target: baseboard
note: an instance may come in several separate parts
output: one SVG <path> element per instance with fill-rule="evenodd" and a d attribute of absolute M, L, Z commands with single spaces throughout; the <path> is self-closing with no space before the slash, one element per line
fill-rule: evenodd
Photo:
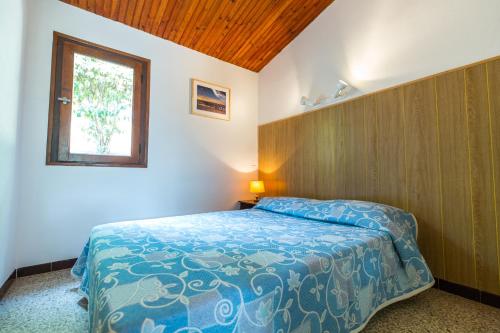
<path fill-rule="evenodd" d="M 500 308 L 500 296 L 489 293 L 478 289 L 465 286 L 444 280 L 445 279 L 435 278 L 436 282 L 433 288 L 436 288 L 459 296 L 482 303 L 488 305 L 498 308 Z"/>
<path fill-rule="evenodd" d="M 77 260 L 76 258 L 41 264 L 19 268 L 16 271 L 16 278 L 23 277 L 38 274 L 61 270 L 71 268 Z"/>
<path fill-rule="evenodd" d="M 50 263 L 45 263 L 43 264 L 35 265 L 31 266 L 23 267 L 16 269 L 16 276 L 17 278 L 29 276 L 37 274 L 45 273 L 53 271 L 51 270 L 52 264 Z"/>
<path fill-rule="evenodd" d="M 12 273 L 0 288 L 0 300 L 1 300 L 14 281 L 16 277 L 16 271 L 15 269 Z"/>
<path fill-rule="evenodd" d="M 493 294 L 485 292 L 481 292 L 481 297 L 480 299 L 481 303 L 485 304 L 498 308 L 500 308 L 500 296 L 498 295 Z"/>
<path fill-rule="evenodd" d="M 76 258 L 52 262 L 36 265 L 24 267 L 19 268 L 14 270 L 7 280 L 0 288 L 0 301 L 5 294 L 16 278 L 24 277 L 33 275 L 55 271 L 71 268 L 77 260 Z"/>

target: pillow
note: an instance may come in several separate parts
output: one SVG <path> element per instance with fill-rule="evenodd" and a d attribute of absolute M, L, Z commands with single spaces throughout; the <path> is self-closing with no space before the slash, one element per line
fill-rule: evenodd
<path fill-rule="evenodd" d="M 318 200 L 302 198 L 286 197 L 266 197 L 261 199 L 255 208 L 259 209 L 293 216 L 322 221 L 356 226 L 365 228 L 385 231 L 389 233 L 394 241 L 409 237 L 415 242 L 417 237 L 417 225 L 415 217 L 410 213 L 398 208 L 378 203 L 352 200 Z"/>

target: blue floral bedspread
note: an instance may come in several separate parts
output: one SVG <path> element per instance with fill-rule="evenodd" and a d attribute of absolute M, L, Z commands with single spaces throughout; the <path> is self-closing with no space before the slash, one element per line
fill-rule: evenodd
<path fill-rule="evenodd" d="M 293 198 L 263 198 L 255 209 L 211 213 L 108 224 L 95 227 L 86 246 L 72 270 L 74 275 L 82 278 L 81 290 L 89 299 L 90 332 L 130 332 L 153 333 L 180 332 L 355 332 L 360 330 L 378 309 L 395 301 L 406 298 L 430 287 L 435 282 L 419 250 L 416 241 L 417 227 L 413 215 L 396 208 L 368 202 L 335 200 L 327 201 Z"/>

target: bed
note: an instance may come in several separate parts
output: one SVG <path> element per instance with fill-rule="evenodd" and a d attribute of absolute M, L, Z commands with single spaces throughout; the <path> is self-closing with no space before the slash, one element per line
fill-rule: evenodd
<path fill-rule="evenodd" d="M 416 244 L 417 225 L 413 215 L 397 208 L 369 202 L 339 200 L 325 201 L 296 198 L 263 198 L 254 209 L 219 212 L 107 224 L 93 228 L 89 240 L 72 270 L 73 275 L 82 279 L 80 290 L 87 297 L 91 332 L 130 332 L 153 333 L 182 332 L 359 332 L 375 312 L 387 305 L 412 296 L 432 286 L 434 282 L 432 275 Z"/>

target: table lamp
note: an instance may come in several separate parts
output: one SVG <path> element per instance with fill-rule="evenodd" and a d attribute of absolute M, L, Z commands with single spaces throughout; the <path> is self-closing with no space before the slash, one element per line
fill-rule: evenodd
<path fill-rule="evenodd" d="M 255 203 L 259 201 L 259 193 L 264 193 L 265 191 L 264 183 L 263 181 L 253 180 L 255 181 L 250 181 L 250 192 L 256 195 L 255 199 Z"/>

